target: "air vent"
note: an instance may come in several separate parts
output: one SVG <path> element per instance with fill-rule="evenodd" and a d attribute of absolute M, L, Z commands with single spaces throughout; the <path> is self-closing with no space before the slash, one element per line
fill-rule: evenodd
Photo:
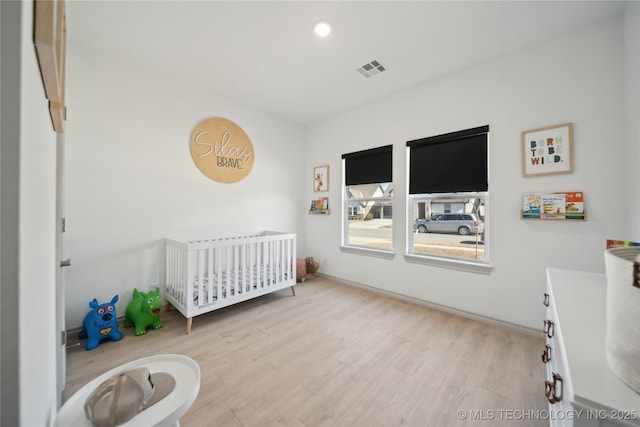
<path fill-rule="evenodd" d="M 386 70 L 386 68 L 376 60 L 375 60 L 356 69 L 356 71 L 365 77 L 369 78 Z"/>

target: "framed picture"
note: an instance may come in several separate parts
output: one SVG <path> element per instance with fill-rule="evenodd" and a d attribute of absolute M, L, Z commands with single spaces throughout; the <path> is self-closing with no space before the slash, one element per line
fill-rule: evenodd
<path fill-rule="evenodd" d="M 329 165 L 318 166 L 314 167 L 313 172 L 313 182 L 315 192 L 325 192 L 329 190 Z"/>
<path fill-rule="evenodd" d="M 34 2 L 34 25 L 33 40 L 46 96 L 49 101 L 49 109 L 55 133 L 61 134 L 64 132 L 65 110 L 65 72 L 66 50 L 66 25 L 65 4 L 64 0 L 57 0 L 51 1 L 39 0 Z"/>
<path fill-rule="evenodd" d="M 573 173 L 573 149 L 572 145 L 573 129 L 572 123 L 565 123 L 563 124 L 523 131 L 521 136 L 522 154 L 522 175 L 526 177 L 531 176 Z"/>

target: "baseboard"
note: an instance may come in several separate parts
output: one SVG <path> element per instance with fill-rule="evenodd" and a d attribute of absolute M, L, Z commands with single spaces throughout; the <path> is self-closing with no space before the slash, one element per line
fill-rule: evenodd
<path fill-rule="evenodd" d="M 393 292 L 332 276 L 324 273 L 316 272 L 315 274 L 332 280 L 345 285 L 354 287 L 382 295 L 394 298 L 444 312 L 491 325 L 506 328 L 510 330 L 533 336 L 540 338 L 545 338 L 542 329 L 538 330 L 509 322 L 446 306 Z"/>

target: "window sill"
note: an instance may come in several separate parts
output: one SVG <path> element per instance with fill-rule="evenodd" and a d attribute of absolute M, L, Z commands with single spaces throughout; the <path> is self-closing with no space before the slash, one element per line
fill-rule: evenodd
<path fill-rule="evenodd" d="M 395 255 L 393 251 L 382 250 L 363 247 L 349 246 L 340 246 L 341 251 L 345 253 L 349 253 L 353 254 L 370 256 L 379 258 L 388 259 L 393 259 Z"/>
<path fill-rule="evenodd" d="M 474 273 L 490 275 L 494 267 L 487 263 L 461 260 L 448 258 L 409 254 L 405 254 L 404 257 L 407 262 L 434 266 L 439 267 L 452 269 Z"/>

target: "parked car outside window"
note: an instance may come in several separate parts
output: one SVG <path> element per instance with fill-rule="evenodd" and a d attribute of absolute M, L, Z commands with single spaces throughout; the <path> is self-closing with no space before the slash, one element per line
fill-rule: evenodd
<path fill-rule="evenodd" d="M 435 214 L 427 219 L 420 219 L 415 222 L 413 228 L 416 231 L 423 233 L 456 233 L 463 235 L 475 234 L 481 232 L 481 222 L 479 222 L 476 215 L 471 213 L 448 213 L 444 214 Z"/>

